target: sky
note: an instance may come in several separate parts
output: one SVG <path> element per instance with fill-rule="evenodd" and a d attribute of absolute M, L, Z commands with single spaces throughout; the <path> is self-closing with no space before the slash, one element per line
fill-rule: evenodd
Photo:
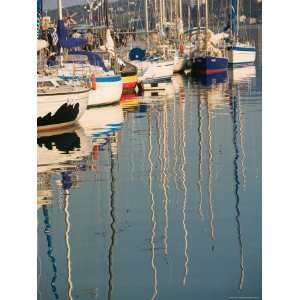
<path fill-rule="evenodd" d="M 87 0 L 62 0 L 62 6 L 65 7 L 66 7 L 79 4 L 83 4 L 87 3 Z M 43 0 L 43 5 L 45 10 L 52 9 L 56 8 L 57 6 L 57 0 Z M 262 0 L 257 0 L 257 2 L 262 2 Z M 112 0 L 108 1 L 111 2 L 112 2 Z"/>
<path fill-rule="evenodd" d="M 62 0 L 62 6 L 64 7 L 68 7 L 74 5 L 83 4 L 87 3 L 87 0 Z M 43 0 L 43 5 L 45 10 L 52 9 L 53 9 L 57 7 L 57 0 Z M 109 0 L 108 2 L 113 2 L 113 0 Z"/>
<path fill-rule="evenodd" d="M 62 0 L 62 6 L 65 7 L 79 4 L 83 4 L 87 2 L 86 0 Z M 44 9 L 53 9 L 57 7 L 57 1 L 55 0 L 43 0 L 43 3 Z"/>

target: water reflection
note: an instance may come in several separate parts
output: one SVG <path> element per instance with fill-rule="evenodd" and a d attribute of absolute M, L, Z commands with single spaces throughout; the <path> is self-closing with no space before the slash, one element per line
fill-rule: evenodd
<path fill-rule="evenodd" d="M 152 300 L 156 299 L 157 294 L 158 294 L 157 271 L 156 265 L 155 248 L 156 229 L 157 223 L 156 225 L 155 207 L 155 203 L 153 189 L 153 170 L 152 153 L 153 149 L 152 142 L 152 117 L 151 106 L 149 111 L 148 118 L 148 130 L 149 148 L 148 152 L 149 172 L 149 189 L 150 199 L 151 221 L 152 225 L 151 234 L 151 266 L 153 274 L 153 294 L 151 298 Z"/>
<path fill-rule="evenodd" d="M 115 224 L 116 226 L 115 205 L 115 174 L 114 176 L 115 168 L 115 161 L 116 157 L 115 156 L 112 148 L 112 144 L 111 143 L 109 148 L 110 154 L 110 162 L 111 182 L 110 187 L 111 191 L 110 196 L 110 211 L 111 221 L 110 225 L 111 231 L 111 235 L 108 253 L 108 270 L 109 274 L 108 281 L 108 295 L 107 299 L 112 299 L 113 287 L 113 250 L 115 242 L 116 231 Z"/>
<path fill-rule="evenodd" d="M 52 265 L 53 275 L 51 281 L 51 288 L 55 299 L 59 299 L 59 297 L 56 286 L 57 270 L 56 260 L 53 251 L 52 240 L 51 231 L 51 227 L 49 219 L 48 207 L 45 203 L 43 206 L 42 204 L 42 208 L 44 219 L 44 225 L 45 225 L 44 229 L 44 233 L 46 238 L 48 251 L 47 250 L 47 254 L 50 260 Z"/>
<path fill-rule="evenodd" d="M 170 85 L 168 97 L 165 93 L 124 96 L 120 105 L 96 108 L 89 110 L 78 126 L 67 130 L 38 136 L 38 202 L 39 250 L 38 299 L 146 299 L 221 299 L 236 295 L 246 297 L 260 294 L 260 218 L 257 210 L 260 204 L 259 181 L 256 174 L 261 164 L 253 150 L 260 151 L 259 131 L 260 127 L 260 90 L 258 90 L 256 68 L 246 68 L 228 72 L 226 79 L 207 82 L 196 82 L 185 76 L 176 76 Z"/>

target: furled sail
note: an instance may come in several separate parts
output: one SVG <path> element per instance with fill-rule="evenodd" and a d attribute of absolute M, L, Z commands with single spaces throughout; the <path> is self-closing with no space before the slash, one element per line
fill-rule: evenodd
<path fill-rule="evenodd" d="M 63 20 L 58 20 L 57 29 L 58 40 L 60 47 L 69 49 L 72 48 L 84 47 L 87 43 L 86 39 L 76 38 L 72 38 L 68 37 L 66 29 Z"/>

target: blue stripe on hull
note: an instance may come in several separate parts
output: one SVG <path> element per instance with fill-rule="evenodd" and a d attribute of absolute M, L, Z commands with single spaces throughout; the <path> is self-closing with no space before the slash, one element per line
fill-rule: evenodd
<path fill-rule="evenodd" d="M 255 61 L 251 60 L 251 61 L 236 62 L 228 62 L 229 65 L 237 65 L 235 66 L 242 65 L 253 65 Z"/>
<path fill-rule="evenodd" d="M 235 51 L 252 52 L 256 52 L 256 48 L 254 47 L 240 47 L 236 46 L 238 47 L 232 46 L 234 47 L 229 47 L 228 50 L 230 51 L 234 50 L 232 51 L 236 50 Z"/>
<path fill-rule="evenodd" d="M 111 82 L 115 82 L 122 81 L 122 80 L 121 76 L 120 76 L 116 75 L 118 76 L 106 76 L 96 77 L 96 81 L 97 83 L 100 82 L 104 82 L 106 83 Z"/>
<path fill-rule="evenodd" d="M 102 82 L 108 83 L 109 82 L 120 82 L 122 81 L 122 77 L 118 75 L 116 75 L 111 76 L 104 76 L 96 77 L 96 81 L 97 83 Z M 62 75 L 57 77 L 67 80 L 81 80 L 86 79 L 82 76 L 68 76 Z"/>

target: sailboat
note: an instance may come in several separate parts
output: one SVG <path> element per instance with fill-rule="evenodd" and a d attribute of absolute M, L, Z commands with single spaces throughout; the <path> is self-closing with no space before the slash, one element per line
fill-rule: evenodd
<path fill-rule="evenodd" d="M 134 66 L 137 67 L 138 73 L 138 81 L 142 89 L 145 90 L 161 89 L 165 83 L 171 81 L 171 77 L 173 73 L 174 63 L 174 59 L 166 60 L 163 56 L 159 56 L 145 57 L 146 51 L 139 48 L 133 48 L 129 53 L 129 58 Z M 145 0 L 144 3 L 146 42 L 146 48 L 150 47 L 149 46 L 149 32 L 148 9 L 148 0 Z M 160 27 L 162 30 L 162 18 L 161 16 Z"/>
<path fill-rule="evenodd" d="M 86 45 L 87 40 L 79 38 L 69 38 L 64 23 L 62 16 L 62 0 L 57 0 L 58 5 L 58 20 L 57 29 L 58 39 L 61 50 L 60 67 L 58 71 L 59 78 L 70 79 L 86 78 L 90 79 L 92 88 L 88 103 L 88 107 L 95 106 L 105 105 L 119 102 L 123 88 L 123 83 L 120 75 L 115 75 L 113 71 L 107 69 L 101 57 L 97 54 L 90 51 L 78 51 L 78 49 Z M 65 58 L 63 64 L 62 49 L 69 49 L 69 56 Z M 107 28 L 107 39 L 113 43 L 109 30 Z M 109 48 L 115 47 L 112 43 Z M 70 49 L 77 49 L 76 51 L 70 51 Z"/>
<path fill-rule="evenodd" d="M 228 63 L 231 65 L 235 65 L 250 64 L 255 62 L 256 54 L 256 50 L 255 46 L 249 43 L 243 43 L 239 42 L 239 0 L 230 0 L 230 42 L 227 48 Z"/>
<path fill-rule="evenodd" d="M 177 24 L 176 29 L 178 44 L 178 49 L 175 49 L 174 56 L 174 63 L 173 72 L 175 73 L 183 72 L 186 66 L 186 56 L 184 52 L 183 30 L 182 13 L 182 1 L 180 0 L 177 4 L 178 0 L 175 0 L 175 14 L 177 17 L 177 9 L 179 6 L 179 16 Z M 172 2 L 172 0 L 171 0 L 171 4 Z"/>
<path fill-rule="evenodd" d="M 228 60 L 224 52 L 220 49 L 214 47 L 209 36 L 211 33 L 208 28 L 208 0 L 205 0 L 205 22 L 204 45 L 204 49 L 200 51 L 200 52 L 196 57 L 192 58 L 191 69 L 192 75 L 196 76 L 201 75 L 223 73 L 227 71 L 228 64 Z M 200 29 L 200 23 L 199 26 Z"/>

